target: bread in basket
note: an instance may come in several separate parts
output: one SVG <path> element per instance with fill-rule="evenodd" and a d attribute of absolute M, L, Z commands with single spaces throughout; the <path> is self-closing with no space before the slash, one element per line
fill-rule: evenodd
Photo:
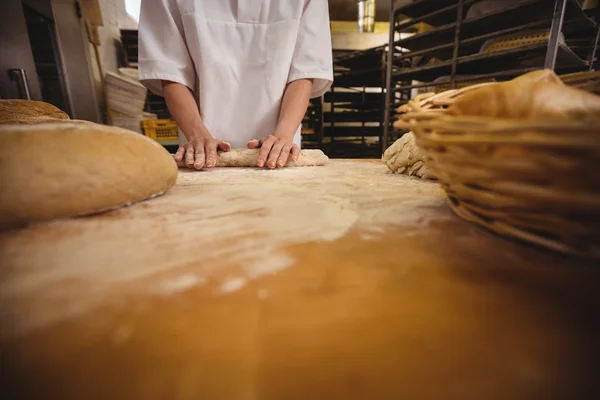
<path fill-rule="evenodd" d="M 411 101 L 408 106 L 409 112 L 401 117 L 395 126 L 410 129 L 415 133 L 418 145 L 425 154 L 427 162 L 445 189 L 452 209 L 460 216 L 500 234 L 514 237 L 562 252 L 600 258 L 600 175 L 597 170 L 600 166 L 600 96 L 567 86 L 551 70 L 534 71 L 505 83 L 490 83 L 445 99 L 450 106 L 446 109 L 424 110 L 420 104 L 424 101 Z"/>

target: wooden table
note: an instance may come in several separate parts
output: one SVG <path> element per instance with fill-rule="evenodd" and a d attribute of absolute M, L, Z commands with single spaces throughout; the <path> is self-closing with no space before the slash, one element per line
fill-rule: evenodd
<path fill-rule="evenodd" d="M 177 184 L 167 195 L 110 213 L 41 225 L 0 235 L 0 313 L 3 398 L 68 399 L 550 399 L 600 398 L 600 267 L 498 237 L 453 216 L 438 185 L 391 174 L 378 162 L 334 160 L 326 167 L 267 170 L 223 168 L 204 172 L 181 172 Z"/>

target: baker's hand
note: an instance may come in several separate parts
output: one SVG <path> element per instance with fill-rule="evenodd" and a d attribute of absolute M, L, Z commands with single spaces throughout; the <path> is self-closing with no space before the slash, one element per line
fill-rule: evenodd
<path fill-rule="evenodd" d="M 258 159 L 258 167 L 264 167 L 265 165 L 272 169 L 275 168 L 279 168 L 284 167 L 290 157 L 293 162 L 297 160 L 300 154 L 300 150 L 298 146 L 291 141 L 294 140 L 274 135 L 270 135 L 260 140 L 250 140 L 247 145 L 249 149 L 260 148 Z"/>
<path fill-rule="evenodd" d="M 231 150 L 231 146 L 229 143 L 209 137 L 210 138 L 196 138 L 189 141 L 178 149 L 174 156 L 175 161 L 178 162 L 184 161 L 187 167 L 199 170 L 205 167 L 210 168 L 215 166 L 217 161 L 217 150 L 227 152 Z"/>

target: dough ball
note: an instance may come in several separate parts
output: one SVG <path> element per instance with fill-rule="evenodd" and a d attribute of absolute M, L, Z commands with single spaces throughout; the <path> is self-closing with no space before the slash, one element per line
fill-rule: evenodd
<path fill-rule="evenodd" d="M 69 120 L 69 116 L 58 108 L 50 104 L 44 102 L 25 100 L 0 100 L 0 124 L 33 123 L 46 122 L 50 122 L 54 120 Z"/>
<path fill-rule="evenodd" d="M 425 179 L 436 179 L 433 173 L 427 165 L 424 156 L 417 145 L 414 134 L 410 131 L 391 145 L 384 153 L 382 160 L 393 173 L 419 177 Z"/>
<path fill-rule="evenodd" d="M 170 154 L 160 145 L 147 137 L 127 130 L 90 123 L 61 124 L 0 125 L 0 229 L 14 228 L 31 223 L 95 213 L 120 207 L 162 194 L 174 185 L 177 177 L 177 167 Z"/>

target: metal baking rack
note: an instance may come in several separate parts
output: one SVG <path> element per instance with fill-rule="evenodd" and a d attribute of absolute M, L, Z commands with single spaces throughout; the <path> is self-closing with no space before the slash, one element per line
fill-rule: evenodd
<path fill-rule="evenodd" d="M 600 32 L 597 23 L 598 8 L 585 13 L 579 0 L 516 0 L 482 15 L 467 18 L 469 9 L 483 0 L 418 0 L 398 8 L 392 0 L 390 15 L 390 37 L 386 60 L 386 88 L 382 144 L 384 149 L 404 132 L 394 132 L 392 125 L 395 119 L 395 110 L 412 98 L 419 89 L 433 90 L 441 86 L 449 88 L 486 80 L 507 80 L 524 73 L 544 67 L 553 69 L 560 73 L 575 72 L 594 68 L 597 64 L 597 51 Z M 482 46 L 488 41 L 516 34 L 543 29 L 549 30 L 549 39 L 544 42 L 490 52 L 481 52 Z M 398 34 L 412 28 L 418 23 L 431 25 L 429 30 L 398 40 Z"/>
<path fill-rule="evenodd" d="M 323 111 L 323 96 L 310 100 L 305 116 L 302 122 L 301 139 L 302 137 L 302 148 L 309 149 L 321 149 L 323 140 L 323 122 L 324 118 Z"/>
<path fill-rule="evenodd" d="M 365 50 L 349 52 L 334 52 L 334 82 L 332 88 L 323 97 L 323 125 L 322 130 L 323 138 L 321 147 L 330 157 L 357 158 L 381 157 L 381 147 L 384 95 L 383 91 L 385 81 L 384 69 L 385 45 Z"/>

